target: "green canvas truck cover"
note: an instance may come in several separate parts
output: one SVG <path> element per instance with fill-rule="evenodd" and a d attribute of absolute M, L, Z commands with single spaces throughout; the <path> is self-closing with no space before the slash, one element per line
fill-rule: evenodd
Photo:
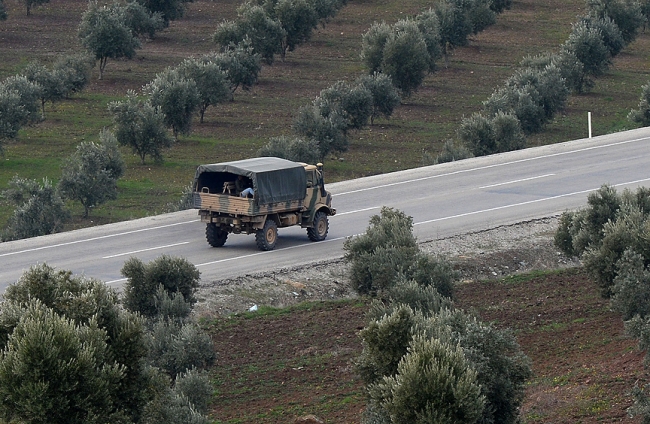
<path fill-rule="evenodd" d="M 194 182 L 194 191 L 201 191 L 203 187 L 208 187 L 212 193 L 219 193 L 224 182 L 233 181 L 240 175 L 250 178 L 252 182 L 258 204 L 269 204 L 304 199 L 306 195 L 306 177 L 305 170 L 302 164 L 275 157 L 260 157 L 236 161 L 213 164 L 200 165 L 196 170 Z"/>

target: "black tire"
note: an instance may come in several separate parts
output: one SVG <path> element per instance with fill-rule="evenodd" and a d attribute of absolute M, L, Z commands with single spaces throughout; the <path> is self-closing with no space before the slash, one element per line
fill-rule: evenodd
<path fill-rule="evenodd" d="M 274 249 L 277 241 L 277 224 L 271 219 L 267 219 L 264 224 L 263 229 L 256 231 L 256 243 L 259 249 L 265 251 L 269 251 Z"/>
<path fill-rule="evenodd" d="M 213 223 L 208 223 L 206 227 L 206 238 L 209 244 L 213 247 L 222 247 L 226 242 L 228 236 L 228 232 L 221 229 L 220 227 Z"/>
<path fill-rule="evenodd" d="M 329 226 L 328 218 L 327 214 L 319 210 L 314 217 L 313 227 L 307 229 L 307 233 L 310 240 L 316 242 L 325 240 L 328 234 Z"/>

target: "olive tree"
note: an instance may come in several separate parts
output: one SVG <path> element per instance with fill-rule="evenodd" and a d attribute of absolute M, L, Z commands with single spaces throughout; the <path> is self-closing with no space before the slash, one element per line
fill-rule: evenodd
<path fill-rule="evenodd" d="M 318 26 L 319 17 L 312 3 L 305 0 L 278 0 L 273 10 L 272 16 L 276 18 L 280 23 L 285 34 L 282 40 L 281 53 L 282 58 L 285 58 L 287 51 L 294 51 L 298 45 L 309 40 L 313 31 Z"/>
<path fill-rule="evenodd" d="M 427 47 L 429 64 L 429 72 L 435 72 L 437 68 L 436 62 L 442 57 L 442 51 L 440 35 L 440 26 L 436 12 L 431 7 L 428 10 L 417 15 L 415 19 L 419 29 L 423 36 Z"/>
<path fill-rule="evenodd" d="M 180 73 L 184 78 L 193 80 L 196 84 L 199 97 L 199 110 L 200 122 L 203 123 L 205 112 L 209 106 L 225 102 L 231 98 L 230 85 L 227 75 L 218 64 L 210 60 L 210 56 L 205 56 L 201 59 L 187 59 L 180 64 L 178 69 Z"/>
<path fill-rule="evenodd" d="M 119 144 L 130 147 L 141 159 L 141 164 L 145 163 L 146 156 L 150 156 L 156 161 L 162 161 L 162 150 L 171 146 L 173 141 L 164 124 L 164 117 L 160 110 L 152 106 L 149 101 L 141 98 L 133 91 L 128 91 L 125 100 L 109 103 L 108 110 L 113 114 L 114 136 Z"/>
<path fill-rule="evenodd" d="M 371 91 L 363 85 L 359 84 L 349 84 L 344 81 L 339 81 L 328 88 L 321 90 L 320 94 L 314 101 L 314 105 L 320 109 L 323 116 L 328 116 L 333 113 L 340 114 L 347 122 L 347 129 L 359 129 L 364 127 L 372 114 L 373 106 L 373 99 Z"/>
<path fill-rule="evenodd" d="M 454 0 L 442 0 L 434 5 L 435 12 L 438 17 L 438 21 L 440 28 L 440 41 L 444 57 L 446 62 L 451 51 L 457 47 L 464 46 L 468 44 L 468 36 L 473 32 L 472 22 L 462 8 Z"/>
<path fill-rule="evenodd" d="M 18 132 L 28 119 L 28 114 L 23 108 L 20 95 L 17 91 L 8 89 L 5 87 L 0 86 L 0 152 L 4 151 L 3 150 L 2 140 L 13 139 L 17 137 Z"/>
<path fill-rule="evenodd" d="M 107 422 L 138 422 L 144 408 L 164 387 L 157 376 L 158 372 L 146 365 L 146 340 L 143 320 L 119 307 L 116 293 L 101 281 L 72 275 L 70 271 L 58 270 L 43 264 L 31 268 L 21 276 L 17 283 L 8 287 L 0 308 L 0 345 L 4 353 L 0 357 L 0 415 L 9 422 L 56 423 L 89 423 L 100 417 Z"/>
<path fill-rule="evenodd" d="M 30 123 L 39 121 L 41 117 L 38 103 L 41 97 L 42 90 L 41 86 L 29 80 L 24 76 L 15 76 L 5 79 L 0 85 L 0 142 L 4 139 L 12 139 L 16 137 L 21 127 Z M 0 153 L 2 147 L 0 143 Z"/>
<path fill-rule="evenodd" d="M 408 19 L 395 24 L 394 30 L 386 41 L 383 51 L 381 71 L 390 77 L 394 86 L 398 88 L 404 96 L 408 96 L 420 87 L 430 67 L 430 58 L 425 38 L 415 22 Z"/>
<path fill-rule="evenodd" d="M 146 317 L 153 317 L 159 314 L 160 295 L 157 290 L 161 285 L 167 297 L 172 299 L 179 293 L 183 301 L 191 306 L 196 302 L 195 292 L 198 287 L 200 276 L 198 269 L 186 259 L 164 255 L 147 264 L 136 258 L 131 258 L 125 262 L 121 272 L 127 279 L 124 290 L 123 303 L 128 310 L 138 313 Z"/>
<path fill-rule="evenodd" d="M 204 55 L 203 60 L 212 62 L 225 72 L 230 84 L 231 93 L 233 93 L 240 87 L 244 90 L 248 90 L 257 82 L 259 73 L 261 70 L 261 55 L 255 52 L 248 39 L 245 39 L 242 43 L 227 46 L 223 52 L 205 56 Z"/>
<path fill-rule="evenodd" d="M 381 72 L 384 48 L 393 31 L 390 26 L 384 22 L 379 23 L 374 22 L 368 30 L 362 35 L 361 54 L 361 59 L 369 70 L 370 74 Z"/>
<path fill-rule="evenodd" d="M 473 418 L 461 422 L 500 422 L 513 424 L 519 422 L 519 408 L 523 400 L 526 380 L 532 375 L 530 361 L 523 352 L 510 331 L 498 329 L 491 324 L 487 324 L 447 303 L 434 302 L 434 310 L 419 310 L 402 303 L 397 303 L 374 302 L 368 314 L 368 323 L 361 333 L 363 350 L 357 362 L 357 369 L 369 392 L 370 406 L 376 416 L 394 418 L 398 414 L 411 414 L 420 402 L 433 402 L 426 372 L 421 368 L 422 379 L 411 377 L 401 382 L 400 392 L 410 393 L 411 400 L 403 399 L 396 405 L 390 405 L 391 394 L 386 391 L 386 383 L 391 382 L 390 391 L 398 389 L 391 383 L 397 383 L 405 362 L 418 343 L 438 343 L 456 347 L 462 355 L 465 365 L 457 370 L 456 377 L 470 370 L 476 373 L 472 379 L 478 390 L 473 389 L 472 394 L 465 397 L 454 395 L 447 396 L 448 404 L 432 405 L 432 409 L 442 415 L 455 412 L 454 404 L 472 404 Z M 442 381 L 448 381 L 444 368 L 436 371 Z M 457 418 L 444 422 L 457 422 Z M 429 358 L 434 365 L 437 359 Z M 403 422 L 413 422 L 411 418 Z M 439 422 L 434 419 L 426 422 Z"/>
<path fill-rule="evenodd" d="M 650 126 L 650 82 L 642 87 L 641 97 L 638 105 L 638 109 L 632 109 L 628 115 L 628 119 L 632 122 L 640 125 L 644 127 Z"/>
<path fill-rule="evenodd" d="M 91 70 L 94 65 L 94 60 L 88 53 L 80 53 L 78 54 L 66 55 L 58 58 L 54 64 L 52 71 L 56 74 L 60 76 L 63 84 L 63 91 L 65 98 L 74 93 L 80 92 L 86 87 L 90 80 L 90 76 Z"/>
<path fill-rule="evenodd" d="M 375 72 L 371 75 L 365 75 L 357 79 L 356 83 L 366 88 L 370 93 L 372 97 L 372 112 L 370 116 L 370 121 L 373 125 L 375 119 L 381 116 L 387 119 L 391 116 L 395 108 L 400 105 L 401 99 L 398 91 L 388 76 L 382 73 Z"/>
<path fill-rule="evenodd" d="M 99 79 L 103 78 L 104 71 L 108 60 L 124 58 L 130 59 L 135 56 L 136 49 L 140 47 L 140 41 L 127 24 L 124 7 L 117 4 L 110 6 L 101 6 L 95 1 L 91 1 L 83 15 L 78 30 L 78 35 L 83 46 L 90 53 L 99 61 Z"/>
<path fill-rule="evenodd" d="M 333 110 L 326 115 L 323 114 L 323 110 L 319 105 L 311 104 L 300 108 L 293 124 L 293 129 L 295 133 L 317 143 L 320 159 L 322 160 L 328 155 L 333 152 L 341 152 L 347 150 L 349 141 L 347 137 L 348 120 L 337 110 Z"/>
<path fill-rule="evenodd" d="M 610 17 L 619 29 L 626 45 L 635 40 L 639 30 L 645 24 L 645 19 L 641 3 L 636 0 L 587 0 L 588 11 L 600 18 Z"/>
<path fill-rule="evenodd" d="M 165 28 L 166 26 L 161 12 L 152 12 L 139 2 L 131 0 L 126 3 L 123 10 L 125 23 L 127 27 L 131 29 L 133 35 L 138 37 L 145 36 L 154 39 L 155 33 Z"/>
<path fill-rule="evenodd" d="M 282 53 L 282 42 L 286 35 L 281 23 L 276 19 L 271 18 L 263 7 L 254 3 L 245 2 L 237 9 L 238 17 L 237 21 L 225 21 L 220 24 L 213 36 L 213 40 L 221 46 L 222 50 L 241 43 L 247 40 L 252 48 L 253 52 L 259 55 L 269 66 L 273 63 L 275 55 Z"/>
<path fill-rule="evenodd" d="M 1 197 L 10 203 L 15 208 L 7 223 L 2 235 L 2 241 L 21 239 L 55 233 L 60 230 L 70 215 L 56 189 L 48 179 L 44 178 L 41 184 L 35 180 L 26 179 L 15 176 L 9 181 L 8 188 L 2 192 Z"/>
<path fill-rule="evenodd" d="M 598 76 L 603 74 L 608 67 L 611 61 L 610 49 L 606 46 L 600 29 L 588 26 L 585 22 L 578 22 L 572 25 L 572 31 L 568 38 L 561 47 L 561 51 L 565 51 L 573 53 L 584 66 L 584 71 L 587 76 Z"/>
<path fill-rule="evenodd" d="M 500 111 L 491 117 L 487 117 L 482 114 L 475 113 L 471 117 L 463 119 L 458 130 L 458 135 L 460 139 L 471 152 L 475 156 L 480 156 L 520 149 L 525 147 L 526 140 L 519 121 L 516 116 L 511 113 L 504 113 Z"/>
<path fill-rule="evenodd" d="M 175 140 L 178 140 L 179 134 L 187 135 L 191 132 L 192 120 L 193 115 L 199 107 L 200 101 L 199 92 L 197 88 L 197 84 L 193 79 L 188 79 L 177 69 L 167 68 L 166 70 L 156 75 L 155 79 L 144 87 L 143 91 L 149 95 L 151 104 L 155 108 L 159 109 L 163 115 L 163 120 L 166 126 L 172 129 Z"/>
<path fill-rule="evenodd" d="M 193 1 L 191 0 L 137 0 L 151 12 L 160 16 L 165 28 L 169 26 L 170 21 L 176 20 L 181 18 L 184 16 L 186 8 L 186 3 Z"/>
<path fill-rule="evenodd" d="M 64 75 L 60 70 L 49 70 L 46 66 L 36 62 L 32 62 L 24 69 L 23 74 L 27 79 L 40 87 L 41 112 L 43 117 L 45 116 L 45 105 L 47 101 L 53 103 L 62 99 L 67 95 Z"/>
<path fill-rule="evenodd" d="M 100 134 L 100 142 L 82 142 L 71 156 L 62 164 L 62 175 L 57 188 L 63 198 L 79 201 L 84 208 L 84 218 L 88 217 L 90 209 L 110 200 L 117 198 L 117 181 L 122 175 L 124 171 L 124 164 L 114 135 L 109 130 L 103 130 Z"/>
<path fill-rule="evenodd" d="M 319 161 L 321 156 L 318 144 L 315 140 L 311 139 L 307 140 L 299 137 L 294 137 L 281 136 L 272 138 L 258 152 L 258 156 L 265 157 L 278 157 L 297 162 L 310 163 L 315 163 Z"/>

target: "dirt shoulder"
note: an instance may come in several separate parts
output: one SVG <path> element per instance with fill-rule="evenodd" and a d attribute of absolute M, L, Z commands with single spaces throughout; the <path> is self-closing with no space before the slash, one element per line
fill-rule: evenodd
<path fill-rule="evenodd" d="M 557 227 L 557 217 L 545 218 L 442 239 L 420 241 L 420 247 L 425 252 L 446 257 L 460 271 L 463 281 L 501 278 L 506 275 L 542 269 L 555 269 L 578 266 L 578 262 L 561 254 L 553 244 L 553 235 Z M 201 315 L 226 315 L 262 306 L 284 307 L 306 301 L 345 299 L 357 297 L 349 285 L 347 264 L 342 258 L 334 261 L 311 263 L 297 268 L 273 270 L 269 272 L 203 283 L 197 295 L 199 301 L 195 310 Z"/>

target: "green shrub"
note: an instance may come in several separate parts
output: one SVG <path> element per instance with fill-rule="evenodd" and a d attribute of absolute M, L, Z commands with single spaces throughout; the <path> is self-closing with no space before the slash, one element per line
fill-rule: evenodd
<path fill-rule="evenodd" d="M 42 182 L 20 178 L 16 176 L 9 181 L 9 188 L 1 193 L 1 197 L 6 199 L 16 207 L 9 219 L 1 237 L 3 241 L 14 240 L 51 234 L 59 231 L 66 222 L 70 219 L 70 215 L 56 189 L 46 177 Z"/>
<path fill-rule="evenodd" d="M 192 305 L 196 302 L 194 295 L 199 283 L 200 274 L 197 268 L 185 259 L 163 255 L 145 265 L 139 258 L 131 258 L 126 261 L 121 271 L 127 279 L 124 289 L 123 302 L 125 307 L 130 311 L 137 312 L 147 317 L 153 317 L 160 313 L 157 302 L 158 285 L 162 286 L 172 300 L 177 292 L 183 296 L 184 301 Z"/>
<path fill-rule="evenodd" d="M 159 388 L 155 375 L 144 365 L 147 351 L 143 320 L 119 307 L 117 294 L 101 281 L 74 276 L 68 271 L 58 271 L 44 264 L 32 268 L 23 274 L 16 284 L 9 286 L 0 305 L 0 340 L 5 351 L 14 353 L 0 357 L 2 402 L 7 402 L 0 408 L 6 416 L 25 419 L 29 422 L 90 422 L 93 416 L 102 416 L 109 422 L 121 423 L 137 422 L 144 405 L 152 399 Z M 40 418 L 29 414 L 37 410 Z"/>
<path fill-rule="evenodd" d="M 149 363 L 161 369 L 173 378 L 182 373 L 193 368 L 203 369 L 213 364 L 215 356 L 212 340 L 209 335 L 203 332 L 197 324 L 191 323 L 181 323 L 170 321 L 159 321 L 154 323 L 148 339 Z"/>
<path fill-rule="evenodd" d="M 380 403 L 393 423 L 475 423 L 480 419 L 484 406 L 485 400 L 480 394 L 481 389 L 478 382 L 476 373 L 466 359 L 461 347 L 444 343 L 439 340 L 416 337 L 410 345 L 409 351 L 400 361 L 395 375 L 386 377 L 378 384 L 370 388 L 370 396 Z"/>
<path fill-rule="evenodd" d="M 257 152 L 258 156 L 267 157 L 274 156 L 297 162 L 301 162 L 310 164 L 314 164 L 320 161 L 321 153 L 317 142 L 313 140 L 307 140 L 297 137 L 280 136 L 271 138 L 268 143 Z"/>
<path fill-rule="evenodd" d="M 615 221 L 610 221 L 602 226 L 602 239 L 598 245 L 592 246 L 585 251 L 581 257 L 586 270 L 592 275 L 601 289 L 604 296 L 611 297 L 614 280 L 618 273 L 617 264 L 626 250 L 630 249 L 644 258 L 645 266 L 650 262 L 650 246 L 647 242 L 650 238 L 650 221 L 637 206 L 625 203 L 621 207 Z"/>
<path fill-rule="evenodd" d="M 444 297 L 436 287 L 432 285 L 424 285 L 412 280 L 410 281 L 400 281 L 388 291 L 388 296 L 390 303 L 387 305 L 382 302 L 376 301 L 377 306 L 382 305 L 377 310 L 377 314 L 374 315 L 377 319 L 388 312 L 393 305 L 406 304 L 414 310 L 420 311 L 423 315 L 428 316 L 438 313 L 444 308 L 453 308 L 453 303 L 449 297 Z"/>
<path fill-rule="evenodd" d="M 174 392 L 187 398 L 194 408 L 202 414 L 206 414 L 213 395 L 213 388 L 208 375 L 207 371 L 200 371 L 195 368 L 192 368 L 177 375 L 174 384 Z"/>
<path fill-rule="evenodd" d="M 624 320 L 628 320 L 637 315 L 644 318 L 650 315 L 650 273 L 644 263 L 644 258 L 630 249 L 626 249 L 621 258 L 616 265 L 617 271 L 612 290 L 611 304 L 613 309 L 619 311 L 622 315 Z"/>

